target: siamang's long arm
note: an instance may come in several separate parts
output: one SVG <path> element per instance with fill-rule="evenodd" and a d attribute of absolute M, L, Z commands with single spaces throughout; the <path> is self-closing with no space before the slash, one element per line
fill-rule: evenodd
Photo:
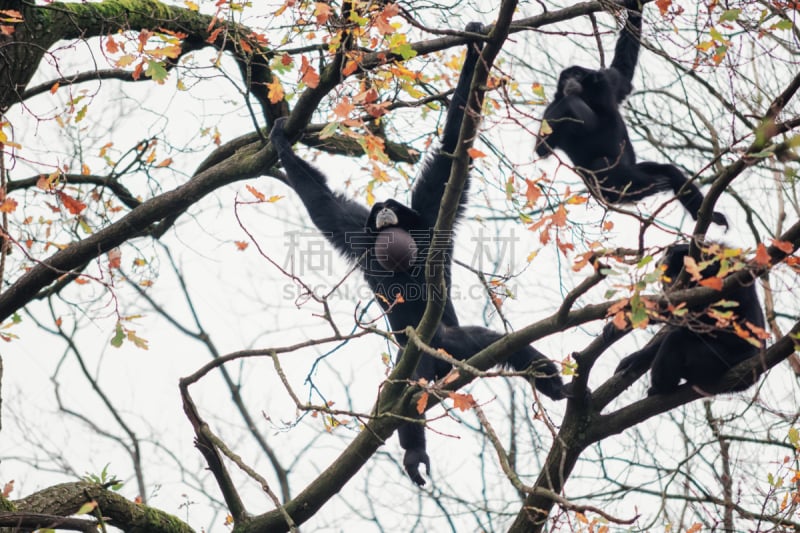
<path fill-rule="evenodd" d="M 452 155 L 456 148 L 462 123 L 466 110 L 472 78 L 483 46 L 483 41 L 468 43 L 465 60 L 447 112 L 441 144 L 436 153 L 426 160 L 414 186 L 412 194 L 411 205 L 424 219 L 431 228 L 435 223 L 446 183 L 449 178 L 452 166 Z M 482 24 L 474 22 L 466 25 L 465 32 L 484 33 Z M 459 214 L 462 214 L 466 201 L 467 183 L 459 206 Z"/>
<path fill-rule="evenodd" d="M 632 80 L 637 63 L 640 49 L 642 20 L 641 7 L 638 0 L 626 0 L 625 4 L 628 9 L 628 18 L 620 33 L 616 44 L 614 56 L 608 74 L 614 84 L 617 103 L 623 100 L 632 92 Z"/>
<path fill-rule="evenodd" d="M 359 245 L 359 236 L 363 236 L 365 225 L 369 212 L 364 206 L 338 193 L 334 193 L 327 184 L 327 179 L 322 173 L 295 154 L 284 130 L 286 118 L 281 118 L 276 121 L 270 134 L 270 139 L 279 156 L 290 185 L 300 197 L 314 224 L 335 247 L 345 256 L 355 261 L 361 256 L 365 247 Z"/>

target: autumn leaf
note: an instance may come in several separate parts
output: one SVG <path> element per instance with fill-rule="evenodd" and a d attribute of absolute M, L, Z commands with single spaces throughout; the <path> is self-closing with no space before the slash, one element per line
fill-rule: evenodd
<path fill-rule="evenodd" d="M 470 157 L 474 159 L 478 159 L 486 157 L 486 154 L 479 150 L 473 147 L 472 147 L 467 150 L 467 151 Z"/>
<path fill-rule="evenodd" d="M 793 246 L 791 242 L 787 241 L 781 241 L 773 239 L 771 244 L 783 252 L 790 255 L 793 251 Z"/>
<path fill-rule="evenodd" d="M 14 480 L 9 480 L 4 486 L 2 491 L 2 495 L 4 498 L 8 498 L 12 492 L 14 487 Z"/>
<path fill-rule="evenodd" d="M 333 111 L 336 116 L 342 118 L 347 118 L 353 110 L 354 106 L 351 102 L 350 97 L 343 97 L 341 101 L 334 107 Z"/>
<path fill-rule="evenodd" d="M 98 505 L 96 501 L 92 500 L 83 504 L 74 514 L 87 514 L 92 512 Z"/>
<path fill-rule="evenodd" d="M 319 85 L 320 79 L 319 75 L 314 68 L 310 64 L 306 56 L 302 56 L 301 59 L 301 70 L 300 68 L 302 82 L 306 84 L 310 88 L 315 88 Z"/>
<path fill-rule="evenodd" d="M 321 2 L 316 2 L 315 5 L 314 15 L 316 19 L 317 24 L 322 25 L 326 23 L 332 12 L 331 7 L 329 4 Z"/>
<path fill-rule="evenodd" d="M 86 204 L 68 195 L 62 191 L 56 191 L 57 196 L 61 202 L 67 209 L 70 213 L 75 215 L 79 214 L 86 208 Z"/>
<path fill-rule="evenodd" d="M 246 250 L 249 245 L 249 243 L 245 241 L 234 241 L 235 244 L 237 248 L 237 250 L 242 251 Z"/>
<path fill-rule="evenodd" d="M 12 198 L 6 197 L 0 204 L 0 212 L 7 213 L 11 213 L 15 211 L 18 205 L 18 202 Z"/>
<path fill-rule="evenodd" d="M 687 255 L 684 259 L 684 267 L 687 273 L 690 273 L 692 281 L 700 281 L 702 278 L 699 267 L 694 259 Z"/>
<path fill-rule="evenodd" d="M 127 330 L 127 337 L 129 341 L 133 342 L 135 346 L 141 349 L 147 350 L 149 349 L 148 345 L 148 341 L 142 338 L 137 336 L 133 330 Z"/>
<path fill-rule="evenodd" d="M 708 278 L 699 281 L 699 285 L 717 290 L 722 290 L 723 284 L 723 280 L 716 276 Z"/>
<path fill-rule="evenodd" d="M 51 94 L 55 94 L 60 86 L 60 82 L 56 82 L 51 86 L 50 91 Z"/>
<path fill-rule="evenodd" d="M 770 256 L 765 245 L 763 243 L 759 243 L 757 247 L 755 258 L 755 263 L 760 266 L 766 266 L 770 264 Z"/>
<path fill-rule="evenodd" d="M 254 187 L 250 185 L 246 185 L 247 190 L 255 197 L 260 201 L 265 201 L 266 199 L 265 195 L 258 190 Z"/>
<path fill-rule="evenodd" d="M 119 50 L 119 46 L 112 36 L 108 36 L 105 42 L 105 47 L 108 53 L 112 54 L 116 54 Z"/>
<path fill-rule="evenodd" d="M 416 405 L 416 409 L 419 414 L 421 414 L 425 411 L 429 397 L 429 395 L 427 392 L 423 392 L 420 397 Z"/>
<path fill-rule="evenodd" d="M 279 79 L 274 77 L 273 81 L 267 84 L 268 92 L 268 98 L 271 103 L 275 104 L 282 101 L 284 98 L 284 91 Z"/>
<path fill-rule="evenodd" d="M 107 258 L 108 256 L 109 261 L 108 265 L 109 269 L 119 269 L 121 266 L 121 260 L 122 254 L 119 248 L 114 248 L 107 253 Z"/>
<path fill-rule="evenodd" d="M 669 9 L 672 4 L 672 0 L 656 0 L 655 3 L 656 5 L 659 9 L 662 16 L 666 15 Z M 687 531 L 687 533 L 691 533 L 689 532 Z"/>
<path fill-rule="evenodd" d="M 475 406 L 477 404 L 471 394 L 451 392 L 449 394 L 449 398 L 453 401 L 454 407 L 462 411 L 465 411 Z"/>

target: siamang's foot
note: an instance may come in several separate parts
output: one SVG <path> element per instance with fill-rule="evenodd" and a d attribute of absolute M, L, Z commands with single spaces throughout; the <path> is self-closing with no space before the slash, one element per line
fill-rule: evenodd
<path fill-rule="evenodd" d="M 419 472 L 419 464 L 425 464 L 426 476 L 430 477 L 430 460 L 424 448 L 407 449 L 406 451 L 403 460 L 404 467 L 408 475 L 414 483 L 420 486 L 424 486 L 426 481 Z"/>
<path fill-rule="evenodd" d="M 729 225 L 725 216 L 722 213 L 714 211 L 711 218 L 712 222 L 718 225 L 724 226 L 726 233 L 729 228 Z"/>
<path fill-rule="evenodd" d="M 621 360 L 616 368 L 614 373 L 616 374 L 633 372 L 637 368 L 638 359 L 635 355 L 631 355 L 626 357 Z"/>

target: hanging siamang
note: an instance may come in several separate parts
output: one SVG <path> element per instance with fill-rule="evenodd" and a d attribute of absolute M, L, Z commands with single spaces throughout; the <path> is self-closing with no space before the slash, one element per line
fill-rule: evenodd
<path fill-rule="evenodd" d="M 560 148 L 567 155 L 593 195 L 610 204 L 632 203 L 662 191 L 672 191 L 695 220 L 704 197 L 697 187 L 675 165 L 650 162 L 636 162 L 636 156 L 618 106 L 632 92 L 632 80 L 639 53 L 642 20 L 641 7 L 638 0 L 625 0 L 629 15 L 618 39 L 610 69 L 593 70 L 578 66 L 568 67 L 560 73 L 554 98 L 545 110 L 543 118 L 551 132 L 542 131 L 537 138 L 535 152 L 544 158 Z M 723 214 L 714 211 L 712 221 L 727 228 L 727 221 Z"/>
<path fill-rule="evenodd" d="M 648 391 L 648 396 L 674 392 L 683 378 L 701 392 L 718 381 L 726 371 L 741 362 L 759 354 L 761 349 L 735 333 L 735 328 L 752 339 L 757 339 L 765 325 L 764 318 L 754 284 L 739 285 L 730 293 L 725 295 L 724 299 L 738 304 L 733 310 L 735 316 L 730 323 L 720 324 L 718 319 L 708 315 L 705 308 L 689 307 L 688 312 L 679 319 L 675 317 L 644 348 L 624 358 L 617 367 L 616 373 L 651 370 L 651 386 Z M 661 262 L 664 269 L 664 288 L 669 289 L 682 269 L 689 250 L 688 244 L 675 244 L 668 248 Z M 718 275 L 720 269 L 720 260 L 706 254 L 698 264 L 701 269 L 700 274 L 703 279 Z M 731 387 L 729 391 L 741 391 L 753 384 L 752 380 L 744 379 Z M 688 287 L 697 286 L 697 280 L 689 283 Z"/>
<path fill-rule="evenodd" d="M 371 210 L 339 193 L 332 192 L 323 174 L 294 154 L 284 131 L 285 119 L 277 120 L 270 135 L 271 143 L 278 153 L 289 183 L 301 198 L 313 222 L 340 253 L 359 266 L 386 315 L 399 343 L 404 346 L 408 338 L 400 332 L 409 326 L 416 327 L 423 316 L 426 306 L 425 262 L 429 254 L 433 230 L 452 165 L 452 154 L 456 148 L 469 94 L 470 85 L 483 42 L 477 41 L 468 45 L 465 61 L 448 110 L 440 148 L 427 158 L 413 188 L 410 208 L 392 199 L 374 204 Z M 457 359 L 464 360 L 502 337 L 500 333 L 482 327 L 460 326 L 450 295 L 440 294 L 446 300 L 441 322 L 431 341 L 431 346 L 443 349 Z M 532 385 L 548 397 L 555 399 L 563 398 L 561 377 L 555 364 L 531 346 L 526 346 L 511 355 L 504 365 L 519 371 L 535 369 L 537 377 L 531 379 Z M 400 444 L 406 450 L 403 463 L 410 478 L 419 485 L 426 483 L 418 468 L 423 463 L 429 475 L 430 463 L 426 450 L 424 427 L 421 423 L 406 423 L 399 428 Z M 450 365 L 424 354 L 411 378 L 434 380 L 450 372 Z M 451 242 L 444 254 L 445 282 L 449 289 L 451 281 Z M 473 33 L 484 33 L 481 23 L 471 23 L 464 30 Z M 466 187 L 457 212 L 457 220 L 463 218 L 466 200 Z"/>

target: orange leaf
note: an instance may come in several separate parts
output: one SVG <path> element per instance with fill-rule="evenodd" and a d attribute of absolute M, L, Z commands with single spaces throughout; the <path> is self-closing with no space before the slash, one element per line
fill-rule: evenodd
<path fill-rule="evenodd" d="M 110 250 L 107 254 L 109 261 L 108 265 L 109 269 L 119 269 L 121 266 L 121 251 L 117 248 Z"/>
<path fill-rule="evenodd" d="M 770 261 L 770 256 L 765 245 L 763 243 L 759 243 L 757 249 L 755 257 L 755 261 L 757 265 L 761 266 L 765 266 L 769 265 Z"/>
<path fill-rule="evenodd" d="M 214 30 L 206 40 L 207 43 L 212 44 L 216 41 L 219 35 L 223 29 L 222 27 L 219 27 Z"/>
<path fill-rule="evenodd" d="M 672 4 L 672 0 L 656 0 L 655 3 L 657 7 L 658 7 L 660 11 L 662 16 L 666 15 L 669 9 Z M 689 530 L 687 533 L 691 533 Z"/>
<path fill-rule="evenodd" d="M 14 486 L 14 480 L 11 480 L 5 484 L 2 491 L 2 496 L 7 499 L 13 490 Z"/>
<path fill-rule="evenodd" d="M 419 414 L 421 414 L 425 411 L 429 397 L 429 394 L 426 392 L 422 392 L 421 396 L 416 405 L 416 409 Z"/>
<path fill-rule="evenodd" d="M 690 274 L 693 281 L 698 281 L 702 279 L 699 267 L 696 262 L 692 257 L 686 256 L 684 259 L 684 267 L 686 271 Z"/>
<path fill-rule="evenodd" d="M 614 223 L 611 221 L 605 221 L 603 224 L 603 229 L 607 231 L 609 231 L 614 228 Z"/>
<path fill-rule="evenodd" d="M 56 191 L 56 194 L 61 202 L 68 210 L 72 214 L 76 215 L 82 212 L 86 208 L 86 204 L 72 197 L 61 191 Z"/>
<path fill-rule="evenodd" d="M 246 185 L 247 190 L 260 201 L 266 201 L 266 198 L 264 194 L 259 191 L 254 187 L 250 185 Z"/>
<path fill-rule="evenodd" d="M 319 85 L 320 79 L 319 75 L 316 71 L 310 64 L 306 56 L 301 56 L 301 80 L 310 88 L 315 88 Z"/>
<path fill-rule="evenodd" d="M 702 527 L 702 523 L 694 523 L 691 527 L 686 530 L 686 533 L 696 533 L 700 531 Z"/>
<path fill-rule="evenodd" d="M 353 73 L 358 69 L 358 65 L 356 61 L 350 60 L 348 60 L 345 64 L 345 65 L 342 71 L 345 76 L 347 76 Z"/>
<path fill-rule="evenodd" d="M 449 398 L 453 401 L 454 407 L 462 411 L 472 408 L 476 403 L 474 399 L 470 394 L 463 393 L 449 392 Z"/>
<path fill-rule="evenodd" d="M 565 227 L 567 220 L 567 213 L 566 209 L 562 203 L 558 209 L 552 216 L 553 225 L 560 227 Z"/>
<path fill-rule="evenodd" d="M 341 101 L 336 105 L 333 111 L 335 115 L 341 118 L 347 118 L 351 112 L 354 108 L 349 97 L 343 97 Z"/>
<path fill-rule="evenodd" d="M 474 159 L 477 159 L 486 157 L 486 154 L 477 149 L 473 147 L 472 147 L 467 150 L 470 157 Z"/>
<path fill-rule="evenodd" d="M 18 204 L 16 200 L 6 197 L 0 204 L 0 212 L 7 213 L 11 213 L 16 210 Z"/>
<path fill-rule="evenodd" d="M 167 167 L 172 164 L 173 161 L 172 158 L 167 158 L 162 161 L 156 165 L 156 169 L 157 168 Z"/>
<path fill-rule="evenodd" d="M 783 252 L 790 255 L 793 251 L 793 246 L 791 242 L 785 241 L 781 241 L 773 239 L 771 244 Z"/>
<path fill-rule="evenodd" d="M 60 83 L 58 82 L 56 82 L 51 86 L 50 91 L 51 94 L 55 94 L 59 87 L 60 87 Z"/>
<path fill-rule="evenodd" d="M 244 251 L 249 245 L 249 243 L 245 241 L 234 241 L 238 251 Z"/>
<path fill-rule="evenodd" d="M 118 52 L 119 51 L 119 47 L 115 40 L 110 36 L 108 36 L 108 37 L 105 44 L 106 49 L 109 53 L 114 54 Z"/>
<path fill-rule="evenodd" d="M 614 315 L 612 322 L 618 330 L 623 330 L 626 328 L 627 324 L 624 313 L 620 311 Z"/>
<path fill-rule="evenodd" d="M 332 12 L 330 4 L 319 2 L 315 2 L 315 8 L 314 15 L 316 18 L 316 22 L 321 25 L 326 23 Z"/>
<path fill-rule="evenodd" d="M 717 290 L 721 290 L 723 286 L 723 280 L 720 278 L 715 276 L 709 278 L 703 279 L 699 281 L 699 285 Z"/>
<path fill-rule="evenodd" d="M 284 97 L 284 91 L 279 79 L 275 77 L 272 82 L 267 84 L 268 90 L 268 97 L 271 103 L 275 104 L 282 101 Z"/>

